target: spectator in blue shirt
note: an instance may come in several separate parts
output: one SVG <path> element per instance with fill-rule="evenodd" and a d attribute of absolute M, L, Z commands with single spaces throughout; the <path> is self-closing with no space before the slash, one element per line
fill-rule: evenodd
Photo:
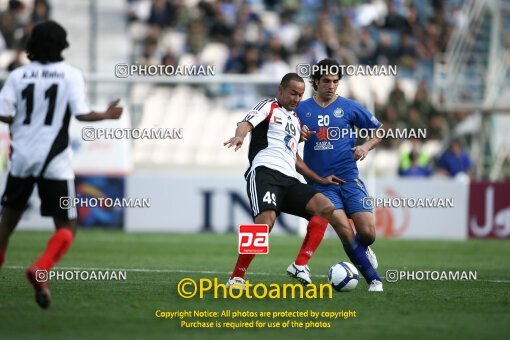
<path fill-rule="evenodd" d="M 462 150 L 462 146 L 460 140 L 456 139 L 452 141 L 449 149 L 443 154 L 439 160 L 438 165 L 438 172 L 451 177 L 455 177 L 460 174 L 471 176 L 472 161 L 469 156 L 466 152 Z"/>

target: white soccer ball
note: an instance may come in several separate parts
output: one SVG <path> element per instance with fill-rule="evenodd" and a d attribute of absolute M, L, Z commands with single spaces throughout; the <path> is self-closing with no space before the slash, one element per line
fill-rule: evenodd
<path fill-rule="evenodd" d="M 328 274 L 328 281 L 333 287 L 337 291 L 341 292 L 345 292 L 352 291 L 357 286 L 358 282 L 359 275 L 358 271 L 355 266 L 348 262 L 339 262 L 331 267 Z"/>

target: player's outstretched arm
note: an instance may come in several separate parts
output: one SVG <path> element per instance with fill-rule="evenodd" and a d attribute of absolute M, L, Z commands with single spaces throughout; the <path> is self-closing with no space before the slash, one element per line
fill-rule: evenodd
<path fill-rule="evenodd" d="M 298 173 L 299 173 L 307 179 L 316 183 L 323 185 L 328 185 L 345 183 L 345 181 L 339 178 L 334 175 L 330 175 L 326 177 L 321 177 L 306 165 L 298 153 L 296 161 L 296 169 Z"/>
<path fill-rule="evenodd" d="M 85 114 L 78 115 L 76 118 L 81 121 L 85 121 L 89 122 L 110 119 L 119 119 L 123 111 L 122 107 L 118 106 L 120 99 L 117 99 L 110 103 L 106 111 L 104 112 L 92 112 Z"/>
<path fill-rule="evenodd" d="M 236 151 L 241 148 L 241 147 L 243 143 L 244 139 L 247 135 L 253 128 L 252 124 L 248 122 L 244 121 L 240 123 L 239 123 L 236 129 L 235 136 L 224 142 L 224 146 L 228 146 L 228 148 L 235 146 L 234 152 L 235 151 Z"/>

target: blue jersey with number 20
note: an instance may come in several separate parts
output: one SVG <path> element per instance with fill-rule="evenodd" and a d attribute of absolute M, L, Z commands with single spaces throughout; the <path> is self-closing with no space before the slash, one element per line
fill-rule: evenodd
<path fill-rule="evenodd" d="M 295 111 L 301 121 L 302 125 L 306 125 L 312 131 L 317 131 L 305 142 L 304 153 L 304 160 L 307 165 L 320 176 L 324 177 L 333 174 L 347 181 L 357 179 L 359 174 L 352 149 L 356 143 L 355 127 L 365 129 L 378 129 L 382 124 L 358 102 L 339 96 L 333 103 L 324 108 L 316 103 L 314 99 L 310 98 L 300 103 Z"/>

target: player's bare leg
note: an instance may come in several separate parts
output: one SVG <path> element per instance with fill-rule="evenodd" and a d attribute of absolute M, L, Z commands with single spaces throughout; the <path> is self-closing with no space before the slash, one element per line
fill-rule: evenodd
<path fill-rule="evenodd" d="M 244 289 L 244 282 L 245 284 L 244 276 L 250 264 L 254 258 L 256 254 L 239 254 L 238 259 L 235 266 L 230 278 L 227 283 L 227 287 L 232 287 L 232 289 Z M 272 210 L 266 210 L 257 215 L 254 219 L 255 224 L 267 224 L 269 227 L 269 231 L 271 231 L 273 227 L 276 220 L 276 211 Z"/>
<path fill-rule="evenodd" d="M 51 305 L 51 296 L 48 284 L 48 271 L 59 261 L 69 248 L 73 241 L 74 235 L 76 231 L 76 224 L 75 220 L 65 220 L 58 218 L 54 218 L 54 223 L 57 230 L 53 236 L 49 240 L 46 250 L 38 260 L 31 266 L 27 270 L 25 275 L 34 288 L 35 292 L 35 298 L 37 303 L 41 308 L 46 309 Z"/>
<path fill-rule="evenodd" d="M 322 194 L 316 193 L 310 200 L 307 204 L 305 208 L 308 213 L 312 215 L 317 216 L 323 217 L 329 220 L 330 222 L 334 212 L 334 206 L 328 198 Z"/>
<path fill-rule="evenodd" d="M 351 215 L 357 233 L 356 237 L 359 242 L 365 247 L 367 256 L 375 270 L 378 268 L 378 262 L 375 254 L 369 246 L 375 242 L 376 234 L 374 216 L 374 214 L 370 212 L 358 212 Z"/>
<path fill-rule="evenodd" d="M 349 243 L 353 242 L 355 238 L 355 234 L 344 211 L 345 210 L 340 210 L 336 209 L 333 214 L 334 218 L 334 224 L 331 225 L 343 243 Z"/>
<path fill-rule="evenodd" d="M 269 231 L 271 231 L 273 227 L 276 220 L 276 211 L 272 210 L 267 210 L 260 213 L 260 214 L 255 217 L 254 222 L 257 224 L 267 224 L 269 227 Z"/>
<path fill-rule="evenodd" d="M 4 207 L 0 221 L 0 268 L 2 267 L 7 249 L 10 236 L 14 230 L 22 216 L 24 210 L 16 210 L 9 207 Z"/>

